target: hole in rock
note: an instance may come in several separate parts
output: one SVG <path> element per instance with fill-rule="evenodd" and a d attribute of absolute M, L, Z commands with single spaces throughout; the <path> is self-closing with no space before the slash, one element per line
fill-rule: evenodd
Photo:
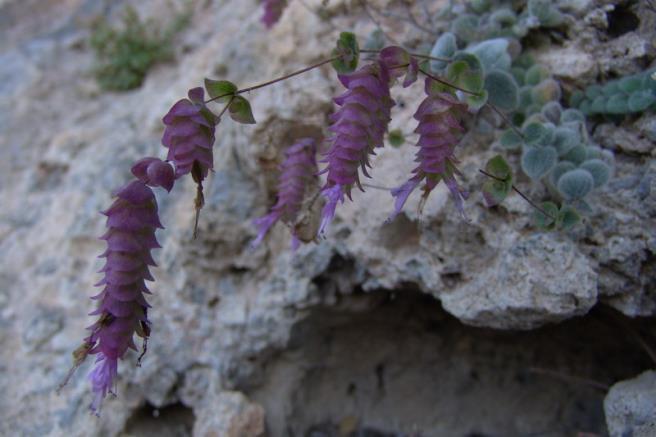
<path fill-rule="evenodd" d="M 392 436 L 563 436 L 586 432 L 606 435 L 603 401 L 606 387 L 620 380 L 630 378 L 654 365 L 618 322 L 616 312 L 604 307 L 595 308 L 584 317 L 530 331 L 502 331 L 465 326 L 443 310 L 436 299 L 414 290 L 404 289 L 395 291 L 357 292 L 342 297 L 336 306 L 317 306 L 293 327 L 287 348 L 272 355 L 264 364 L 262 382 L 254 387 L 243 388 L 252 399 L 265 408 L 268 435 L 297 437 Z M 640 332 L 647 324 L 623 318 L 623 323 Z"/>
<path fill-rule="evenodd" d="M 143 437 L 184 437 L 191 436 L 195 418 L 193 410 L 180 403 L 173 404 L 162 408 L 157 408 L 147 402 L 146 404 L 134 412 L 128 421 L 125 428 L 125 435 L 131 435 Z"/>
<path fill-rule="evenodd" d="M 607 32 L 611 37 L 615 38 L 637 29 L 640 23 L 640 20 L 630 8 L 632 3 L 615 5 L 614 9 L 606 13 L 608 24 Z"/>

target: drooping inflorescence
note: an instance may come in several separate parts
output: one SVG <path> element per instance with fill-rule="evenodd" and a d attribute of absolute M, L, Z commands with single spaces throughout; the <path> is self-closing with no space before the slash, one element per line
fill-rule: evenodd
<path fill-rule="evenodd" d="M 147 184 L 164 187 L 169 191 L 173 184 L 173 168 L 168 164 L 153 158 L 146 158 L 135 165 L 133 171 L 139 177 L 117 191 L 115 200 L 109 209 L 102 213 L 107 216 L 108 231 L 100 238 L 107 242 L 107 249 L 101 256 L 107 260 L 101 271 L 105 277 L 95 285 L 104 287 L 102 291 L 91 299 L 99 300 L 99 306 L 90 314 L 99 316 L 97 322 L 90 327 L 91 333 L 85 340 L 86 351 L 97 356 L 96 363 L 90 377 L 94 393 L 94 400 L 91 407 L 93 411 L 99 413 L 102 401 L 108 392 L 113 392 L 119 359 L 123 358 L 128 348 L 137 349 L 133 338 L 135 333 L 146 340 L 150 331 L 147 313 L 149 306 L 143 295 L 150 293 L 144 281 L 153 281 L 148 267 L 156 265 L 150 253 L 152 249 L 160 247 L 155 236 L 156 228 L 163 228 L 158 217 L 156 200 L 153 191 Z"/>
<path fill-rule="evenodd" d="M 458 171 L 455 165 L 457 161 L 454 155 L 454 149 L 459 141 L 463 129 L 459 120 L 466 111 L 466 105 L 460 102 L 451 94 L 441 91 L 433 91 L 434 80 L 426 77 L 425 86 L 426 97 L 421 103 L 413 117 L 419 122 L 415 132 L 420 135 L 417 145 L 420 149 L 416 155 L 417 167 L 413 170 L 414 176 L 405 183 L 391 192 L 395 199 L 395 209 L 390 219 L 394 218 L 402 209 L 409 195 L 424 180 L 424 197 L 427 197 L 439 182 L 443 181 L 452 193 L 454 200 L 459 211 L 464 215 L 462 200 L 466 197 L 466 193 L 458 184 L 454 176 Z"/>
<path fill-rule="evenodd" d="M 168 113 L 162 118 L 166 128 L 162 140 L 163 145 L 168 148 L 167 159 L 175 164 L 175 173 L 176 179 L 195 170 L 194 178 L 199 178 L 201 182 L 213 167 L 213 154 L 212 149 L 215 139 L 215 126 L 220 120 L 207 108 L 204 102 L 204 89 L 199 87 L 190 90 L 188 94 L 189 99 L 182 99 L 175 103 Z"/>
<path fill-rule="evenodd" d="M 359 175 L 359 167 L 368 178 L 369 155 L 373 155 L 375 147 L 382 147 L 391 116 L 391 109 L 395 103 L 390 96 L 390 73 L 386 64 L 379 60 L 369 64 L 350 74 L 342 74 L 338 76 L 340 81 L 348 90 L 333 100 L 341 108 L 330 118 L 333 123 L 329 129 L 332 133 L 330 148 L 325 156 L 326 168 L 320 173 L 327 173 L 326 183 L 322 189 L 322 195 L 327 199 L 322 213 L 322 219 L 319 232 L 323 232 L 333 217 L 338 202 L 343 202 L 345 195 L 351 198 L 351 190 L 355 184 L 362 190 Z"/>
<path fill-rule="evenodd" d="M 286 158 L 281 166 L 281 172 L 278 185 L 278 197 L 277 201 L 268 214 L 255 220 L 254 224 L 258 227 L 258 234 L 255 240 L 251 243 L 252 247 L 258 246 L 268 231 L 274 223 L 281 220 L 292 228 L 292 248 L 296 249 L 300 243 L 294 225 L 303 203 L 309 185 L 316 179 L 317 168 L 316 157 L 317 147 L 315 138 L 301 138 L 285 152 Z"/>

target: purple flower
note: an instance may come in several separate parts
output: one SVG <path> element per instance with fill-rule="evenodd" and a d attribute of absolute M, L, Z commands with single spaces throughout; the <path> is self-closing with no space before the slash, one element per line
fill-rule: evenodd
<path fill-rule="evenodd" d="M 424 197 L 428 196 L 438 183 L 443 180 L 451 192 L 459 212 L 464 216 L 463 199 L 467 197 L 467 193 L 459 186 L 453 174 L 460 174 L 455 165 L 457 161 L 454 155 L 454 148 L 460 140 L 463 129 L 459 120 L 466 111 L 466 105 L 460 102 L 449 93 L 431 91 L 432 79 L 427 78 L 425 84 L 425 91 L 427 96 L 422 102 L 413 117 L 420 122 L 414 132 L 420 135 L 417 145 L 420 149 L 416 154 L 416 161 L 420 164 L 413 170 L 414 176 L 403 185 L 393 190 L 392 194 L 395 198 L 395 210 L 388 220 L 392 219 L 400 213 L 409 195 L 424 180 Z"/>
<path fill-rule="evenodd" d="M 299 240 L 293 226 L 303 202 L 307 187 L 316 177 L 317 172 L 316 153 L 316 140 L 312 138 L 301 138 L 285 152 L 286 158 L 281 167 L 281 172 L 278 185 L 278 200 L 267 215 L 253 221 L 258 228 L 258 236 L 251 244 L 252 248 L 259 245 L 270 228 L 274 223 L 280 220 L 292 227 L 292 249 L 298 248 Z"/>
<path fill-rule="evenodd" d="M 146 184 L 155 187 L 159 186 L 170 192 L 173 186 L 175 179 L 175 173 L 173 167 L 168 163 L 153 157 L 147 157 L 138 161 L 133 166 L 131 170 L 134 176 Z"/>
<path fill-rule="evenodd" d="M 150 254 L 151 249 L 160 247 L 155 236 L 155 229 L 162 228 L 157 213 L 157 205 L 153 191 L 142 180 L 135 180 L 115 192 L 116 199 L 107 211 L 102 212 L 107 216 L 108 231 L 100 238 L 107 242 L 107 250 L 100 256 L 106 258 L 106 263 L 100 271 L 104 273 L 104 278 L 95 286 L 103 286 L 103 291 L 91 298 L 99 301 L 98 308 L 90 315 L 99 315 L 99 320 L 88 328 L 92 333 L 85 339 L 86 354 L 97 354 L 96 364 L 90 375 L 95 397 L 91 407 L 98 414 L 103 399 L 113 388 L 117 374 L 117 360 L 123 358 L 128 348 L 137 349 L 132 336 L 136 333 L 146 339 L 149 332 L 147 310 L 150 306 L 146 301 L 144 294 L 150 293 L 144 282 L 153 280 L 148 267 L 156 265 Z M 140 174 L 140 162 L 135 166 Z"/>
<path fill-rule="evenodd" d="M 212 149 L 215 139 L 215 126 L 219 120 L 206 106 L 204 102 L 204 88 L 194 88 L 188 92 L 189 99 L 183 99 L 176 102 L 163 119 L 166 128 L 162 140 L 163 145 L 169 149 L 167 159 L 175 164 L 175 175 L 176 179 L 191 172 L 193 168 L 197 169 L 199 180 L 203 180 L 207 175 L 209 170 L 213 168 L 213 154 Z"/>
<path fill-rule="evenodd" d="M 396 46 L 389 46 L 380 51 L 379 56 L 380 61 L 388 68 L 391 77 L 395 79 L 401 76 L 405 73 L 405 77 L 402 85 L 404 88 L 409 86 L 417 80 L 419 69 L 418 61 L 403 48 Z"/>
<path fill-rule="evenodd" d="M 333 100 L 341 108 L 331 118 L 332 124 L 330 128 L 333 134 L 330 139 L 331 145 L 324 161 L 328 166 L 320 173 L 327 173 L 327 180 L 321 192 L 327 201 L 322 213 L 322 220 L 319 231 L 321 234 L 333 217 L 338 202 L 344 202 L 344 194 L 350 198 L 354 183 L 362 190 L 359 178 L 359 167 L 365 176 L 370 177 L 365 168 L 369 166 L 369 155 L 374 154 L 374 148 L 383 146 L 384 137 L 390 120 L 391 109 L 395 104 L 390 95 L 390 74 L 385 62 L 377 61 L 363 67 L 351 74 L 338 76 L 347 91 Z"/>
<path fill-rule="evenodd" d="M 283 12 L 287 5 L 287 0 L 263 0 L 264 13 L 261 19 L 261 21 L 267 28 L 271 28 L 274 24 L 278 22 L 281 17 Z"/>

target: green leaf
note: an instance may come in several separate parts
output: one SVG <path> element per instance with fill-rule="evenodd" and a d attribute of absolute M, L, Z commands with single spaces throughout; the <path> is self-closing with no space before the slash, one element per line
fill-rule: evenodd
<path fill-rule="evenodd" d="M 574 163 L 567 161 L 562 161 L 558 163 L 552 170 L 549 177 L 550 181 L 554 187 L 557 186 L 558 181 L 563 174 L 576 168 L 576 166 Z"/>
<path fill-rule="evenodd" d="M 501 155 L 496 155 L 487 162 L 485 169 L 487 172 L 500 179 L 503 179 L 504 181 L 512 183 L 512 171 L 509 165 Z"/>
<path fill-rule="evenodd" d="M 536 145 L 541 142 L 544 137 L 548 135 L 548 130 L 544 124 L 539 122 L 531 122 L 526 125 L 522 130 L 524 137 L 525 142 L 529 145 Z"/>
<path fill-rule="evenodd" d="M 512 129 L 506 129 L 502 134 L 499 140 L 502 146 L 507 149 L 511 150 L 515 150 L 522 146 L 523 140 L 521 136 L 516 132 Z"/>
<path fill-rule="evenodd" d="M 594 186 L 598 187 L 602 186 L 607 183 L 610 178 L 611 170 L 610 166 L 600 159 L 591 159 L 584 162 L 580 165 L 580 168 L 588 171 L 592 175 L 594 182 Z"/>
<path fill-rule="evenodd" d="M 534 86 L 540 83 L 541 81 L 550 77 L 550 73 L 549 70 L 542 66 L 536 64 L 531 67 L 526 71 L 524 80 L 524 84 Z"/>
<path fill-rule="evenodd" d="M 247 124 L 255 124 L 256 122 L 253 116 L 250 104 L 244 97 L 239 96 L 235 96 L 230 104 L 229 109 L 229 114 L 232 119 L 240 123 Z"/>
<path fill-rule="evenodd" d="M 466 51 L 476 56 L 480 61 L 486 73 L 487 73 L 493 70 L 509 70 L 512 62 L 508 49 L 509 43 L 507 39 L 503 38 L 495 38 L 477 43 L 467 48 Z"/>
<path fill-rule="evenodd" d="M 557 154 L 556 149 L 550 146 L 545 147 L 531 147 L 525 150 L 522 156 L 521 162 L 521 166 L 524 173 L 534 180 L 538 180 L 554 168 L 557 162 Z"/>
<path fill-rule="evenodd" d="M 556 80 L 552 79 L 545 79 L 533 88 L 531 94 L 533 102 L 538 104 L 543 105 L 551 101 L 558 101 L 561 96 L 561 90 L 560 86 Z"/>
<path fill-rule="evenodd" d="M 534 221 L 537 227 L 544 230 L 551 230 L 555 229 L 556 225 L 556 220 L 555 220 L 558 216 L 558 208 L 556 204 L 552 202 L 548 201 L 544 202 L 540 205 L 542 210 L 550 216 L 545 215 L 542 211 L 536 209 L 533 214 Z"/>
<path fill-rule="evenodd" d="M 637 91 L 631 94 L 628 101 L 628 106 L 631 112 L 640 112 L 645 110 L 649 107 L 656 102 L 656 95 L 650 91 L 646 90 L 647 91 Z"/>
<path fill-rule="evenodd" d="M 225 96 L 222 98 L 218 101 L 227 101 L 230 97 L 235 94 L 238 88 L 235 84 L 229 81 L 217 81 L 206 78 L 205 81 L 205 88 L 210 98 L 215 99 L 220 96 Z"/>
<path fill-rule="evenodd" d="M 491 207 L 500 204 L 508 195 L 512 189 L 512 172 L 510 167 L 501 155 L 496 155 L 487 162 L 485 169 L 486 172 L 494 176 L 499 179 L 489 178 L 483 185 L 482 190 L 485 202 L 487 207 Z"/>
<path fill-rule="evenodd" d="M 630 94 L 634 92 L 642 89 L 642 79 L 641 75 L 633 75 L 631 76 L 623 77 L 617 81 L 617 85 L 620 90 L 627 94 Z"/>
<path fill-rule="evenodd" d="M 488 101 L 500 109 L 506 111 L 513 111 L 517 108 L 519 103 L 518 92 L 518 87 L 513 77 L 504 71 L 498 70 L 493 70 L 488 73 L 485 78 L 485 82 L 484 86 L 488 93 Z"/>
<path fill-rule="evenodd" d="M 359 48 L 356 36 L 350 32 L 342 32 L 337 42 L 336 47 L 332 52 L 333 56 L 339 56 L 341 57 L 331 62 L 333 67 L 339 74 L 341 74 L 354 72 L 357 67 L 359 60 Z"/>
<path fill-rule="evenodd" d="M 557 186 L 558 190 L 565 199 L 570 201 L 573 200 L 581 199 L 587 195 L 594 187 L 594 181 L 593 177 L 589 171 L 579 168 L 564 173 L 559 179 Z"/>
<path fill-rule="evenodd" d="M 627 95 L 619 93 L 612 96 L 607 100 L 606 105 L 606 112 L 610 114 L 624 114 L 630 112 L 629 107 L 629 98 Z"/>
<path fill-rule="evenodd" d="M 451 58 L 457 49 L 457 44 L 455 35 L 450 32 L 445 32 L 437 39 L 430 53 L 430 56 L 440 58 Z M 430 69 L 434 72 L 439 72 L 447 66 L 447 63 L 443 61 L 431 60 L 430 63 Z"/>
<path fill-rule="evenodd" d="M 399 129 L 394 129 L 388 133 L 388 140 L 391 146 L 394 147 L 400 147 L 405 142 L 405 138 L 402 131 Z"/>
<path fill-rule="evenodd" d="M 563 205 L 558 213 L 557 219 L 557 223 L 558 227 L 564 230 L 568 230 L 580 222 L 581 218 L 577 211 L 573 207 L 569 206 Z"/>

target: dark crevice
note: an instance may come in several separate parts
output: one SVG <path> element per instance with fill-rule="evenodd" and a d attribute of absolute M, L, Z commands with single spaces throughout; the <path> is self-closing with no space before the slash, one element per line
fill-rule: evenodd
<path fill-rule="evenodd" d="M 125 434 L 146 437 L 182 437 L 191 436 L 195 420 L 193 410 L 180 403 L 176 403 L 162 408 L 158 408 L 147 402 L 146 404 L 134 412 L 127 422 L 125 429 Z"/>
<path fill-rule="evenodd" d="M 287 348 L 270 355 L 259 384 L 243 388 L 252 399 L 265 407 L 269 436 L 324 437 L 351 436 L 405 436 L 528 435 L 541 432 L 547 435 L 576 435 L 579 431 L 606 435 L 603 401 L 605 389 L 618 381 L 634 377 L 654 364 L 627 327 L 641 335 L 643 341 L 653 345 L 656 340 L 649 320 L 630 319 L 607 307 L 596 306 L 587 316 L 529 331 L 504 331 L 466 326 L 444 311 L 437 300 L 414 289 L 400 289 L 393 292 L 381 290 L 342 296 L 337 306 L 318 306 L 293 327 Z"/>
<path fill-rule="evenodd" d="M 631 7 L 635 2 L 630 2 L 627 4 L 621 4 L 615 5 L 614 9 L 606 13 L 608 22 L 607 32 L 610 37 L 615 38 L 637 29 L 640 24 L 640 20 L 631 9 Z"/>

